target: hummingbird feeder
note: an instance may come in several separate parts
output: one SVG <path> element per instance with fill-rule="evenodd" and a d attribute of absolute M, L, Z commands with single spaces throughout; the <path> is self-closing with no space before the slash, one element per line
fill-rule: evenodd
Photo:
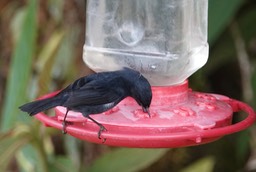
<path fill-rule="evenodd" d="M 94 123 L 77 112 L 69 112 L 66 121 L 72 124 L 66 126 L 67 133 L 82 140 L 113 146 L 157 148 L 179 147 L 197 145 L 212 142 L 226 135 L 244 130 L 255 122 L 255 112 L 251 107 L 244 103 L 222 95 L 196 92 L 189 89 L 187 78 L 207 62 L 209 49 L 207 41 L 207 32 L 208 0 L 145 0 L 141 1 L 133 0 L 87 0 L 86 37 L 83 59 L 90 68 L 96 72 L 117 70 L 123 67 L 128 67 L 141 72 L 151 84 L 153 96 L 150 108 L 151 117 L 142 111 L 140 106 L 131 98 L 127 98 L 122 101 L 114 108 L 106 112 L 91 116 L 106 127 L 107 131 L 102 132 L 103 141 L 96 136 L 100 128 Z M 55 116 L 50 117 L 42 113 L 37 114 L 36 118 L 43 122 L 46 126 L 62 129 L 62 123 L 66 111 L 65 107 L 55 107 Z M 248 114 L 245 119 L 232 125 L 233 112 L 244 111 Z M 57 93 L 52 93 L 43 97 L 52 96 Z"/>

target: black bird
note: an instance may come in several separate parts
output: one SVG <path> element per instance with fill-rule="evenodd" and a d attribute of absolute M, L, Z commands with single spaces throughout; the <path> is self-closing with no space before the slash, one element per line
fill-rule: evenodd
<path fill-rule="evenodd" d="M 91 119 L 90 115 L 104 112 L 112 108 L 125 98 L 129 96 L 135 99 L 137 103 L 141 106 L 144 112 L 150 116 L 149 109 L 151 102 L 152 96 L 151 87 L 149 83 L 146 78 L 142 76 L 139 72 L 128 68 L 124 68 L 121 70 L 110 72 L 104 72 L 92 74 L 78 79 L 54 96 L 53 97 L 34 101 L 23 105 L 19 107 L 22 111 L 29 113 L 31 117 L 32 116 L 42 111 L 47 110 L 56 106 L 63 106 L 67 108 L 63 122 L 63 132 L 66 133 L 66 116 L 70 110 L 78 112 L 81 112 L 84 117 L 88 118 L 98 125 L 100 129 L 98 133 L 98 137 L 100 140 L 101 132 L 107 129 L 104 126 L 92 118 Z"/>

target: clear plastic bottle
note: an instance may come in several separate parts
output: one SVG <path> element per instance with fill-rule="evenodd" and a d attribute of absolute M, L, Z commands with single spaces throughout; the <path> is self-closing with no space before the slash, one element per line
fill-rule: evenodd
<path fill-rule="evenodd" d="M 93 70 L 97 72 L 104 71 L 110 71 L 119 69 L 125 66 L 139 71 L 149 80 L 152 85 L 157 86 L 174 85 L 182 82 L 197 70 L 205 64 L 208 58 L 207 28 L 208 10 L 208 0 L 87 0 L 86 37 L 86 42 L 84 46 L 84 51 L 83 58 L 86 64 Z"/>

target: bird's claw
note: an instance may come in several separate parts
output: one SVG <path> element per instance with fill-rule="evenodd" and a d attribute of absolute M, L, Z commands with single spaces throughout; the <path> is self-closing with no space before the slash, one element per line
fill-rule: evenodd
<path fill-rule="evenodd" d="M 72 122 L 63 121 L 62 124 L 63 125 L 62 128 L 62 132 L 63 134 L 67 134 L 67 132 L 66 128 L 68 124 L 72 124 Z"/>
<path fill-rule="evenodd" d="M 62 123 L 63 127 L 62 125 L 62 133 L 65 134 L 67 133 L 66 128 L 66 122 L 64 120 Z"/>
<path fill-rule="evenodd" d="M 100 127 L 100 130 L 98 132 L 98 139 L 102 139 L 101 137 L 101 133 L 104 131 L 108 131 L 107 130 L 102 124 Z M 103 144 L 106 140 L 106 138 L 103 138 L 103 143 L 102 141 Z"/>

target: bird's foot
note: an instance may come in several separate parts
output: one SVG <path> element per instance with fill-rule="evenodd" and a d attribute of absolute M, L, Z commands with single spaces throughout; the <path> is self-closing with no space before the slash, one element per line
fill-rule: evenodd
<path fill-rule="evenodd" d="M 67 124 L 64 120 L 62 123 L 62 133 L 65 134 L 67 133 L 66 128 L 66 124 Z"/>
<path fill-rule="evenodd" d="M 100 125 L 100 130 L 98 132 L 98 138 L 101 139 L 102 139 L 101 137 L 101 133 L 104 131 L 108 131 L 107 130 L 103 125 Z M 103 143 L 106 141 L 106 138 L 103 138 L 103 140 L 102 144 Z"/>
<path fill-rule="evenodd" d="M 101 134 L 103 131 L 107 131 L 107 129 L 101 124 L 89 116 L 83 115 L 86 116 L 88 118 L 100 127 L 99 131 L 98 132 L 98 139 L 101 139 Z M 103 138 L 103 142 L 102 142 L 103 144 L 106 140 L 106 138 Z"/>
<path fill-rule="evenodd" d="M 68 124 L 72 124 L 70 122 L 64 121 L 62 123 L 63 127 L 62 125 L 62 133 L 65 134 L 67 133 L 66 128 Z"/>

